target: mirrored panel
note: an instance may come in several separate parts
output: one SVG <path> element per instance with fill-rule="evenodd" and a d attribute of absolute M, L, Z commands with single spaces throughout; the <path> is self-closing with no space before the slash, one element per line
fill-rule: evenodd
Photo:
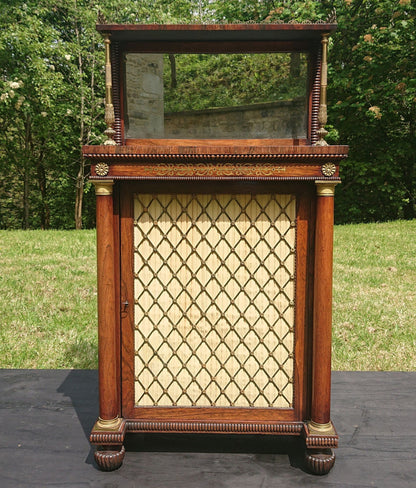
<path fill-rule="evenodd" d="M 173 54 L 127 53 L 125 59 L 125 138 L 130 139 L 154 138 L 193 139 L 248 139 L 257 138 L 298 139 L 307 138 L 307 76 L 308 72 L 307 53 L 290 53 L 230 54 Z"/>

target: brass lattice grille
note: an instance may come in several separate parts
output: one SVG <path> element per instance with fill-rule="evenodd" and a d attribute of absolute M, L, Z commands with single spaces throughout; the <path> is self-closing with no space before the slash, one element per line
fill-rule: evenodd
<path fill-rule="evenodd" d="M 135 401 L 137 406 L 194 406 L 265 407 L 292 408 L 293 394 L 295 235 L 296 202 L 294 196 L 266 194 L 250 195 L 138 194 L 135 198 L 134 210 L 135 216 L 134 238 L 135 254 Z"/>

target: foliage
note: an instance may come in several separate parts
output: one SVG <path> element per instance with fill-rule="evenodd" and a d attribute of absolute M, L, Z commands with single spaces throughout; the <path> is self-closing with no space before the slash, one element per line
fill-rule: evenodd
<path fill-rule="evenodd" d="M 94 225 L 94 195 L 87 181 L 89 169 L 81 155 L 81 145 L 102 142 L 104 82 L 102 41 L 94 28 L 99 8 L 111 22 L 128 23 L 268 22 L 323 21 L 336 6 L 339 27 L 330 42 L 329 99 L 330 143 L 350 144 L 350 157 L 342 167 L 343 184 L 337 189 L 336 218 L 339 223 L 393 219 L 399 217 L 411 218 L 415 216 L 415 163 L 416 147 L 415 124 L 416 88 L 415 63 L 415 2 L 410 0 L 309 0 L 305 1 L 271 0 L 106 0 L 98 2 L 94 0 L 10 0 L 0 4 L 0 210 L 0 228 L 69 228 L 74 226 L 74 213 L 77 227 Z M 240 64 L 227 72 L 219 72 L 218 66 L 209 66 L 198 101 L 199 107 L 233 104 L 236 82 L 232 75 L 245 66 Z M 265 99 L 259 88 L 271 92 L 273 63 L 269 60 L 261 73 L 262 82 L 250 86 L 249 77 L 239 74 L 240 84 L 257 100 Z M 229 87 L 216 101 L 212 99 L 213 90 L 207 89 L 224 75 Z M 186 64 L 190 73 L 197 62 Z M 193 87 L 196 95 L 200 87 Z"/>
<path fill-rule="evenodd" d="M 89 2 L 57 2 L 50 0 L 28 2 L 22 5 L 18 1 L 2 6 L 0 12 L 1 25 L 0 42 L 0 159 L 2 163 L 0 177 L 7 183 L 0 191 L 0 198 L 8 203 L 5 211 L 0 214 L 0 226 L 9 228 L 24 227 L 73 227 L 73 221 L 74 185 L 79 168 L 81 145 L 91 141 L 98 142 L 99 138 L 95 135 L 97 113 L 102 119 L 102 102 L 94 97 L 95 85 L 88 90 L 84 87 L 90 78 L 99 80 L 103 77 L 91 71 L 102 66 L 102 59 L 97 63 L 95 59 L 95 46 L 91 46 L 91 39 L 98 41 L 90 15 L 87 29 L 81 26 L 80 20 L 87 22 Z M 22 202 L 12 206 L 11 200 Z"/>
<path fill-rule="evenodd" d="M 338 221 L 356 221 L 385 220 L 399 217 L 415 218 L 416 173 L 416 135 L 415 130 L 416 108 L 416 66 L 415 51 L 416 29 L 415 25 L 416 7 L 409 0 L 391 1 L 352 0 L 344 3 L 339 10 L 339 27 L 332 44 L 329 97 L 332 101 L 329 118 L 339 131 L 339 140 L 350 145 L 350 159 L 346 161 L 342 169 L 344 184 L 339 189 L 337 201 Z"/>
<path fill-rule="evenodd" d="M 198 110 L 216 107 L 224 107 L 291 99 L 305 96 L 306 88 L 306 63 L 304 58 L 302 63 L 299 56 L 299 72 L 296 78 L 290 76 L 291 55 L 286 53 L 261 53 L 253 55 L 245 53 L 239 54 L 187 54 L 175 55 L 176 72 L 177 76 L 173 86 L 169 59 L 165 61 L 164 86 L 165 111 Z"/>

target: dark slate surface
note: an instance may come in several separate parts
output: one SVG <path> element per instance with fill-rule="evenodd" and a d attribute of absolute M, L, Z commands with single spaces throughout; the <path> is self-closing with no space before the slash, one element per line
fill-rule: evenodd
<path fill-rule="evenodd" d="M 333 377 L 332 418 L 341 437 L 335 467 L 328 475 L 321 477 L 310 475 L 302 470 L 297 438 L 286 439 L 268 436 L 244 436 L 130 435 L 126 443 L 128 450 L 122 467 L 117 472 L 103 473 L 95 467 L 88 439 L 89 433 L 98 413 L 97 371 L 68 370 L 0 370 L 0 488 L 36 487 L 171 488 L 202 487 L 228 488 L 309 487 L 365 487 L 416 488 L 416 373 L 384 372 L 334 372 Z"/>

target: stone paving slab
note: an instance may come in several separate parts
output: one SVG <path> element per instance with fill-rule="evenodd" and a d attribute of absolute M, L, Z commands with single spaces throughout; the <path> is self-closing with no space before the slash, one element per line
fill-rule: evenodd
<path fill-rule="evenodd" d="M 74 370 L 0 370 L 0 488 L 36 487 L 171 488 L 242 488 L 295 487 L 414 488 L 416 484 L 416 373 L 390 372 L 333 372 L 332 418 L 340 436 L 340 446 L 336 451 L 337 458 L 335 466 L 327 476 L 319 477 L 308 474 L 302 468 L 298 438 L 284 438 L 271 436 L 131 434 L 127 436 L 125 445 L 127 450 L 123 466 L 115 472 L 103 473 L 96 468 L 88 438 L 92 426 L 98 414 L 98 383 L 96 371 Z"/>

